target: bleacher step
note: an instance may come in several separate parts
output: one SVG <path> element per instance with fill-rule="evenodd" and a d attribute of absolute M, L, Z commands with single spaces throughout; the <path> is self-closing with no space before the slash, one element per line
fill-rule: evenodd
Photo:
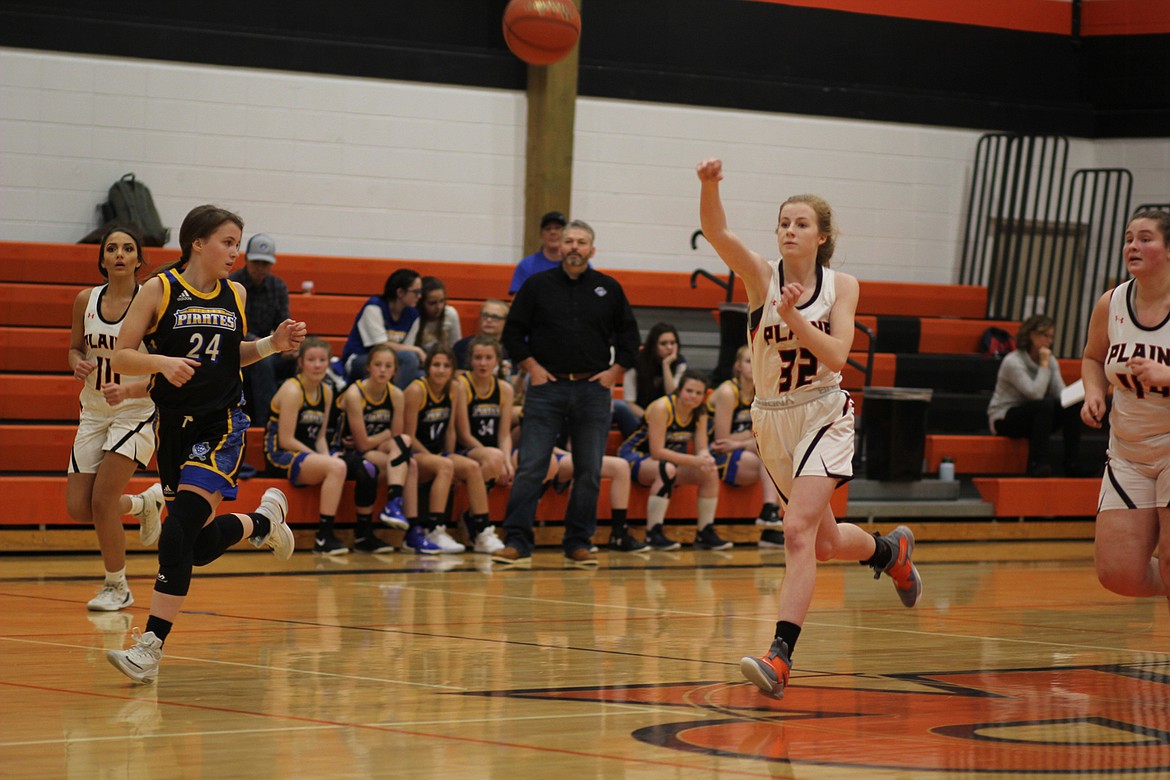
<path fill-rule="evenodd" d="M 863 479 L 854 479 L 849 484 L 850 502 L 859 501 L 953 501 L 959 498 L 961 484 L 958 480 L 946 481 L 930 479 L 911 481 L 887 481 Z"/>
<path fill-rule="evenodd" d="M 854 500 L 851 495 L 847 509 L 846 518 L 852 520 L 871 520 L 877 518 L 961 518 L 994 517 L 994 505 L 988 502 L 971 498 L 958 498 L 951 500 Z"/>

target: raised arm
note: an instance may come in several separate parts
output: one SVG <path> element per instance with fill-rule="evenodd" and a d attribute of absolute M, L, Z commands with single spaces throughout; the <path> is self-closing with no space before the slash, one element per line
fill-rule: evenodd
<path fill-rule="evenodd" d="M 754 310 L 764 303 L 767 294 L 771 271 L 766 261 L 758 254 L 752 251 L 733 233 L 729 230 L 718 184 L 723 179 L 721 159 L 707 159 L 697 165 L 696 172 L 701 183 L 700 202 L 700 223 L 704 236 L 716 251 L 725 264 L 743 280 L 748 294 L 750 308 Z"/>

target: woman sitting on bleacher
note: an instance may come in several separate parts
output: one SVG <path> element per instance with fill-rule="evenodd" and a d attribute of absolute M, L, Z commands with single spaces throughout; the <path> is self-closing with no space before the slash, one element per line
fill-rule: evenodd
<path fill-rule="evenodd" d="M 360 479 L 355 494 L 357 521 L 355 533 L 355 548 L 369 552 L 387 552 L 387 546 L 372 532 L 372 518 L 379 475 L 385 474 L 387 485 L 387 500 L 379 516 L 380 521 L 389 527 L 407 531 L 407 542 L 409 547 L 411 522 L 406 518 L 417 517 L 417 501 L 416 497 L 417 469 L 410 461 L 410 441 L 404 434 L 404 393 L 391 384 L 396 368 L 395 353 L 387 344 L 373 346 L 368 354 L 368 376 L 351 384 L 338 399 L 339 418 L 335 448 L 339 448 L 350 479 Z M 364 481 L 367 474 L 373 477 L 372 487 Z M 425 553 L 438 553 L 437 548 L 418 550 Z"/>
<path fill-rule="evenodd" d="M 416 308 L 423 290 L 420 275 L 412 269 L 397 269 L 387 278 L 382 294 L 368 299 L 357 315 L 344 347 L 342 361 L 350 381 L 366 377 L 367 354 L 373 345 L 383 343 L 389 344 L 397 359 L 396 386 L 404 388 L 419 375 L 419 367 L 425 355 L 424 350 L 414 344 L 420 314 Z"/>
<path fill-rule="evenodd" d="M 467 521 L 469 535 L 474 539 L 486 528 L 490 530 L 487 490 L 479 466 L 475 461 L 456 453 L 456 429 L 454 424 L 452 388 L 455 370 L 455 357 L 450 347 L 438 346 L 428 353 L 424 363 L 425 375 L 411 383 L 405 392 L 405 417 L 406 433 L 412 438 L 414 459 L 418 464 L 420 483 L 431 482 L 426 538 L 440 547 L 443 553 L 461 553 L 466 547 L 449 536 L 444 517 L 452 482 L 456 478 L 466 485 L 470 509 Z"/>
<path fill-rule="evenodd" d="M 647 543 L 656 550 L 675 550 L 680 544 L 666 537 L 662 525 L 675 483 L 699 485 L 696 508 L 698 531 L 694 544 L 700 549 L 724 549 L 733 545 L 719 538 L 713 525 L 717 506 L 720 481 L 713 456 L 708 450 L 707 409 L 705 403 L 709 383 L 703 374 L 688 369 L 681 377 L 677 391 L 652 402 L 646 411 L 645 422 L 620 446 L 619 455 L 629 463 L 633 478 L 651 489 L 647 507 Z M 693 444 L 693 453 L 687 452 Z"/>
<path fill-rule="evenodd" d="M 319 338 L 309 337 L 302 342 L 298 355 L 298 374 L 285 381 L 272 399 L 264 439 L 265 457 L 274 470 L 286 477 L 296 487 L 321 486 L 319 500 L 319 524 L 315 539 L 314 552 L 325 555 L 347 554 L 350 550 L 335 537 L 334 523 L 347 475 L 345 463 L 339 458 L 331 456 L 326 441 L 326 430 L 329 412 L 333 402 L 333 387 L 326 379 L 331 353 L 328 343 Z M 367 482 L 376 486 L 376 481 L 371 477 Z"/>
<path fill-rule="evenodd" d="M 995 389 L 988 407 L 989 426 L 993 434 L 1014 438 L 1027 438 L 1029 442 L 1027 476 L 1050 477 L 1053 472 L 1049 457 L 1049 441 L 1055 430 L 1061 430 L 1063 437 L 1065 476 L 1084 476 L 1078 461 L 1081 432 L 1080 403 L 1067 408 L 1062 407 L 1060 396 L 1065 387 L 1058 362 L 1051 349 L 1054 340 L 1055 322 L 1045 315 L 1034 315 L 1021 324 L 1017 337 L 1017 348 L 1004 358 L 999 368 Z"/>
<path fill-rule="evenodd" d="M 473 337 L 469 345 L 470 371 L 459 375 L 454 386 L 454 402 L 459 453 L 478 463 L 487 491 L 496 484 L 510 486 L 515 469 L 511 462 L 513 389 L 509 383 L 500 379 L 498 373 L 502 348 L 496 339 L 482 334 Z M 488 524 L 484 527 L 468 528 L 469 534 L 474 540 L 476 551 L 491 554 L 505 546 Z M 470 523 L 470 515 L 465 515 L 465 522 Z"/>
<path fill-rule="evenodd" d="M 676 391 L 681 377 L 687 368 L 686 358 L 680 354 L 681 345 L 677 327 L 668 323 L 660 322 L 652 326 L 637 356 L 635 367 L 625 371 L 623 382 L 623 398 L 614 403 L 614 420 L 624 437 L 629 437 L 643 421 L 646 408 L 655 400 Z"/>
<path fill-rule="evenodd" d="M 452 307 L 446 305 L 446 289 L 444 284 L 438 277 L 426 276 L 422 278 L 422 289 L 420 301 L 418 305 L 419 317 L 417 331 L 413 343 L 425 352 L 438 344 L 451 347 L 462 338 L 460 319 L 456 310 Z"/>
<path fill-rule="evenodd" d="M 712 422 L 710 449 L 722 480 L 731 486 L 745 486 L 760 482 L 763 496 L 763 504 L 756 524 L 777 530 L 782 524 L 779 514 L 779 501 L 776 486 L 762 464 L 752 430 L 751 407 L 755 395 L 751 348 L 745 344 L 737 352 L 733 370 L 734 376 L 720 385 L 708 398 L 708 408 Z M 767 543 L 775 543 L 776 535 L 761 538 Z"/>

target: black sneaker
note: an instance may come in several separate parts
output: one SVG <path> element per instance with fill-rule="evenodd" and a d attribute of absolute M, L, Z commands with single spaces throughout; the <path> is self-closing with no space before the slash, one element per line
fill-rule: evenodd
<path fill-rule="evenodd" d="M 374 554 L 389 553 L 394 551 L 394 547 L 391 545 L 382 541 L 377 535 L 371 532 L 368 536 L 361 538 L 355 538 L 353 546 L 354 550 Z"/>
<path fill-rule="evenodd" d="M 658 524 L 648 531 L 647 536 L 647 543 L 653 549 L 659 551 L 670 551 L 679 549 L 681 544 L 666 537 L 663 528 L 663 524 Z"/>
<path fill-rule="evenodd" d="M 782 519 L 777 509 L 771 506 L 769 506 L 762 510 L 760 515 L 755 522 L 756 525 L 770 528 L 777 528 L 782 526 Z"/>
<path fill-rule="evenodd" d="M 313 552 L 317 554 L 332 556 L 348 554 L 351 550 L 331 535 L 327 537 L 316 536 L 314 545 Z"/>
<path fill-rule="evenodd" d="M 759 544 L 759 548 L 784 548 L 784 534 L 783 530 L 765 528 L 761 533 Z"/>
<path fill-rule="evenodd" d="M 607 544 L 607 548 L 612 551 L 632 553 L 645 552 L 649 552 L 649 544 L 634 537 L 627 532 L 611 536 Z"/>
<path fill-rule="evenodd" d="M 721 550 L 731 548 L 733 543 L 722 539 L 717 533 L 713 524 L 712 524 L 699 531 L 694 542 L 696 548 L 700 549 L 715 550 Z"/>

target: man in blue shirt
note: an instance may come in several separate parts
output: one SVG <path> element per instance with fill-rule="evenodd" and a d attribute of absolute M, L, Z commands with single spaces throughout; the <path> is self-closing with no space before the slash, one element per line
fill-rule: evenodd
<path fill-rule="evenodd" d="M 518 263 L 509 287 L 509 294 L 514 296 L 527 278 L 536 273 L 558 267 L 562 261 L 561 248 L 562 233 L 566 223 L 566 218 L 562 212 L 550 211 L 542 217 L 540 223 L 542 246 L 540 250 L 524 258 Z"/>

